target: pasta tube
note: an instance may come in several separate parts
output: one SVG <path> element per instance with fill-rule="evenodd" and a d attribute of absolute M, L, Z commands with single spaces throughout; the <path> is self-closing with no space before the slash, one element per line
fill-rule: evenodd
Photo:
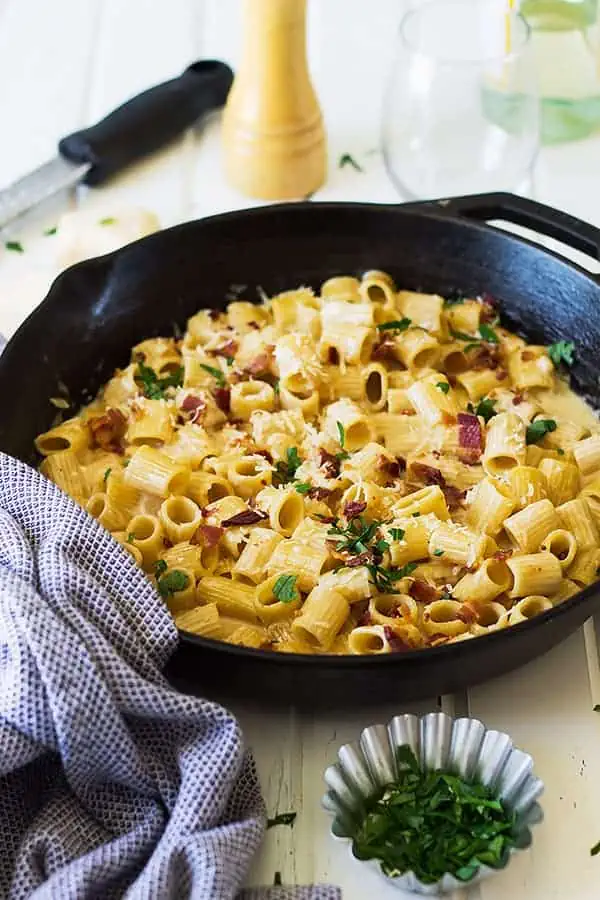
<path fill-rule="evenodd" d="M 507 519 L 504 524 L 505 531 L 516 546 L 525 553 L 530 553 L 538 549 L 548 534 L 560 528 L 561 522 L 550 500 L 544 499 L 527 506 Z"/>
<path fill-rule="evenodd" d="M 165 498 L 170 494 L 177 494 L 184 493 L 189 480 L 189 470 L 170 459 L 158 450 L 145 445 L 135 451 L 126 470 L 124 476 L 125 483 L 142 491 Z"/>
<path fill-rule="evenodd" d="M 332 590 L 325 591 L 317 586 L 310 593 L 304 603 L 301 613 L 292 623 L 292 633 L 301 640 L 314 647 L 327 651 L 349 616 L 349 606 L 347 601 L 338 591 Z"/>
<path fill-rule="evenodd" d="M 545 596 L 550 596 L 558 590 L 562 576 L 562 570 L 558 559 L 552 554 L 546 551 L 542 552 L 510 557 L 505 561 L 510 570 L 514 580 L 512 588 L 508 592 L 509 597 L 525 597 L 531 594 L 539 594 Z"/>
<path fill-rule="evenodd" d="M 500 413 L 491 419 L 487 427 L 486 447 L 482 459 L 483 466 L 487 474 L 491 476 L 503 475 L 515 467 L 525 464 L 526 456 L 525 425 L 518 415 L 512 413 Z"/>

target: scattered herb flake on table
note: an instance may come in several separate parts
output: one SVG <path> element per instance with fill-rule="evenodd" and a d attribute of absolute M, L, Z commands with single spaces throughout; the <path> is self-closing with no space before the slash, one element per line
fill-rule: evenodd
<path fill-rule="evenodd" d="M 506 854 L 514 844 L 515 816 L 507 810 L 490 789 L 480 784 L 466 782 L 459 776 L 441 771 L 423 772 L 409 746 L 401 746 L 397 755 L 399 774 L 397 781 L 387 787 L 382 795 L 372 801 L 366 817 L 353 838 L 353 852 L 358 859 L 380 859 L 383 872 L 391 878 L 411 870 L 423 884 L 434 884 L 448 871 L 460 881 L 469 882 L 483 864 L 497 869 L 503 862 Z"/>
<path fill-rule="evenodd" d="M 111 225 L 116 224 L 117 220 L 116 218 L 112 217 L 105 217 L 99 220 L 99 224 L 103 226 L 107 226 Z"/>
<path fill-rule="evenodd" d="M 18 241 L 5 241 L 5 248 L 10 251 L 21 253 L 24 253 L 24 249 L 22 244 Z"/>
<path fill-rule="evenodd" d="M 272 818 L 268 818 L 267 823 L 267 829 L 281 825 L 286 825 L 293 827 L 297 816 L 296 812 L 279 813 Z"/>
<path fill-rule="evenodd" d="M 345 167 L 349 165 L 353 168 L 358 172 L 364 172 L 364 170 L 354 158 L 350 153 L 344 153 L 339 157 L 338 166 L 340 169 Z"/>
<path fill-rule="evenodd" d="M 52 236 L 56 234 L 59 228 L 55 225 L 44 230 L 43 234 L 45 235 L 43 236 Z"/>

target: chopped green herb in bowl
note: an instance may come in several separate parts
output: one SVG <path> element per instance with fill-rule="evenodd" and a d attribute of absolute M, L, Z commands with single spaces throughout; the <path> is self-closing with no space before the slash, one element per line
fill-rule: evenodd
<path fill-rule="evenodd" d="M 531 827 L 543 818 L 537 799 L 544 787 L 533 774 L 533 762 L 530 756 L 515 748 L 507 735 L 489 731 L 476 719 L 453 719 L 440 712 L 424 716 L 400 715 L 384 726 L 378 724 L 363 730 L 360 741 L 339 749 L 338 762 L 324 772 L 329 791 L 323 798 L 323 807 L 333 816 L 332 836 L 349 844 L 352 859 L 368 866 L 401 890 L 436 896 L 473 884 L 506 867 L 513 853 L 528 848 L 532 842 Z"/>

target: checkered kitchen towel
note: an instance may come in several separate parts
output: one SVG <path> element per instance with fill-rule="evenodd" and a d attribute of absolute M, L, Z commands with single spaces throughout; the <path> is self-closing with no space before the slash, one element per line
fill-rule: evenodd
<path fill-rule="evenodd" d="M 244 753 L 240 731 L 235 719 L 219 705 L 176 693 L 159 673 L 178 641 L 175 627 L 153 587 L 122 548 L 93 520 L 41 475 L 17 461 L 0 453 L 0 899 L 83 900 L 90 898 L 188 898 L 228 900 L 235 896 L 264 833 L 265 812 L 251 758 Z M 242 892 L 247 900 L 334 900 L 340 892 L 327 887 Z"/>

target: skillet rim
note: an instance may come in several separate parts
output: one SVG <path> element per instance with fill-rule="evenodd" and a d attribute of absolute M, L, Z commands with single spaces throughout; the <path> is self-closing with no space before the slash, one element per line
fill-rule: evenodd
<path fill-rule="evenodd" d="M 294 214 L 317 209 L 334 214 L 349 209 L 359 212 L 379 213 L 437 220 L 442 223 L 458 225 L 474 233 L 492 233 L 508 244 L 525 245 L 538 253 L 549 256 L 561 265 L 585 278 L 598 290 L 600 277 L 555 251 L 528 238 L 504 230 L 456 212 L 448 200 L 406 204 L 344 201 L 305 201 L 263 205 L 247 209 L 234 210 L 184 222 L 143 237 L 107 254 L 80 261 L 61 272 L 52 283 L 44 299 L 22 322 L 7 343 L 0 357 L 0 379 L 7 359 L 19 351 L 19 344 L 27 339 L 26 331 L 58 301 L 63 291 L 68 291 L 70 281 L 86 271 L 97 269 L 106 283 L 116 262 L 141 244 L 160 244 L 166 234 L 172 235 L 242 218 L 250 220 L 264 216 Z M 524 622 L 466 641 L 397 653 L 374 655 L 332 654 L 291 654 L 232 645 L 225 642 L 203 637 L 178 629 L 180 643 L 200 649 L 204 648 L 275 666 L 283 664 L 298 668 L 321 665 L 331 668 L 333 662 L 344 669 L 401 666 L 403 661 L 420 662 L 431 658 L 449 660 L 475 652 L 474 644 L 483 651 L 511 635 L 523 635 L 546 624 L 558 622 L 580 604 L 595 598 L 600 602 L 600 580 L 590 585 L 557 606 Z M 572 628 L 565 635 L 565 639 L 576 629 Z M 593 616 L 593 609 L 585 617 Z"/>

